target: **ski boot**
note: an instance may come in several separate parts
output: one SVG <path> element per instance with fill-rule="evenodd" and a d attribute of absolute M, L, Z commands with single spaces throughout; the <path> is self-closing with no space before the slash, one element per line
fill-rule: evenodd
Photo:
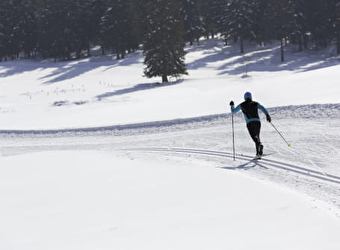
<path fill-rule="evenodd" d="M 262 156 L 263 154 L 263 150 L 264 146 L 260 143 L 259 147 L 258 148 L 258 155 Z"/>

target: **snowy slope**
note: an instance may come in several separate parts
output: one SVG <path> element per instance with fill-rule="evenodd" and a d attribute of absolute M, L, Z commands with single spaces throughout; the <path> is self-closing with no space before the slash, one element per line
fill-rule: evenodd
<path fill-rule="evenodd" d="M 335 60 L 310 57 L 296 55 L 290 62 L 281 65 L 277 56 L 278 48 L 262 49 L 240 56 L 233 47 L 223 47 L 218 40 L 212 40 L 188 50 L 187 59 L 189 76 L 167 85 L 156 84 L 158 79 L 146 79 L 142 74 L 144 65 L 142 56 L 139 52 L 120 62 L 107 57 L 102 57 L 70 62 L 51 63 L 45 62 L 29 62 L 25 61 L 0 63 L 0 85 L 1 129 L 44 129 L 78 127 L 88 127 L 174 119 L 224 113 L 228 111 L 229 100 L 241 101 L 245 90 L 252 91 L 255 98 L 268 107 L 308 104 L 338 103 L 339 98 L 335 91 L 338 87 L 339 67 Z M 321 68 L 315 70 L 315 61 L 319 62 Z M 245 63 L 248 77 L 243 78 Z M 25 118 L 25 124 L 20 120 Z"/>
<path fill-rule="evenodd" d="M 320 209 L 322 205 L 306 197 L 276 185 L 248 177 L 238 172 L 231 172 L 197 161 L 163 161 L 127 158 L 123 158 L 95 151 L 69 152 L 58 151 L 9 157 L 1 161 L 1 209 L 0 243 L 1 249 L 137 249 L 250 249 L 339 249 L 339 220 Z"/>
<path fill-rule="evenodd" d="M 280 64 L 276 44 L 266 48 L 249 47 L 245 55 L 240 56 L 234 47 L 223 47 L 217 38 L 187 49 L 189 75 L 165 85 L 156 84 L 157 79 L 147 79 L 142 76 L 143 58 L 138 52 L 119 62 L 109 57 L 97 57 L 71 62 L 56 63 L 29 61 L 4 62 L 0 64 L 0 195 L 0 249 L 153 249 L 339 249 L 340 210 L 340 171 L 338 165 L 340 158 L 340 113 L 338 77 L 340 73 L 338 62 L 326 51 L 311 53 L 292 53 L 293 48 L 287 47 L 287 62 Z M 259 162 L 253 162 L 254 147 L 248 135 L 241 114 L 235 115 L 235 131 L 236 161 L 232 161 L 231 122 L 228 103 L 231 99 L 240 102 L 245 91 L 252 91 L 255 98 L 268 108 L 276 125 L 293 147 L 288 147 L 268 123 L 263 122 L 262 137 L 266 152 L 274 154 Z"/>

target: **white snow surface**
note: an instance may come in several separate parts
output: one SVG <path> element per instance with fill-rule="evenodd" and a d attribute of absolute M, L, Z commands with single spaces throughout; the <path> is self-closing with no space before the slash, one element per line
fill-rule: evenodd
<path fill-rule="evenodd" d="M 113 60 L 114 56 L 100 56 L 69 62 L 57 62 L 25 60 L 0 62 L 0 250 L 30 250 L 157 249 L 205 249 L 318 250 L 338 250 L 340 246 L 340 111 L 339 94 L 340 65 L 332 50 L 295 53 L 293 45 L 286 48 L 286 61 L 280 64 L 279 47 L 274 44 L 259 49 L 249 45 L 244 56 L 237 52 L 237 45 L 223 46 L 220 39 L 212 39 L 188 48 L 186 59 L 189 75 L 166 84 L 158 84 L 157 80 L 143 77 L 143 56 L 139 51 L 122 60 Z M 229 103 L 233 99 L 238 105 L 246 91 L 252 91 L 254 99 L 269 109 L 273 123 L 291 146 L 290 148 L 272 126 L 263 119 L 261 138 L 268 156 L 258 161 L 253 161 L 254 145 L 249 136 L 241 113 L 234 116 L 236 157 L 233 161 L 232 124 Z"/>

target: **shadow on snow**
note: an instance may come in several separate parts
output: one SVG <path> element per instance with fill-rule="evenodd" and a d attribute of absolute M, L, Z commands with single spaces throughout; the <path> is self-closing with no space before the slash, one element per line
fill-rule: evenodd
<path fill-rule="evenodd" d="M 0 77 L 6 77 L 33 71 L 40 70 L 38 71 L 48 70 L 52 70 L 50 73 L 38 79 L 43 81 L 43 84 L 53 84 L 62 81 L 75 78 L 90 71 L 100 67 L 107 67 L 103 70 L 108 70 L 111 68 L 122 66 L 129 66 L 140 63 L 142 59 L 141 53 L 137 52 L 136 53 L 130 54 L 124 59 L 116 60 L 118 59 L 112 59 L 114 55 L 108 56 L 101 56 L 82 59 L 74 61 L 62 62 L 39 61 L 29 60 L 15 61 L 11 61 L 0 63 L 0 66 L 4 66 L 5 70 L 0 73 Z"/>
<path fill-rule="evenodd" d="M 269 169 L 268 168 L 259 162 L 262 160 L 250 160 L 245 163 L 241 164 L 237 166 L 229 167 L 222 167 L 222 169 L 232 170 L 236 170 L 241 169 L 246 170 L 251 169 L 255 167 L 260 167 L 265 169 Z"/>
<path fill-rule="evenodd" d="M 97 96 L 96 97 L 98 101 L 102 101 L 103 99 L 108 98 L 114 96 L 122 95 L 131 93 L 135 92 L 148 90 L 156 88 L 171 86 L 183 82 L 183 80 L 181 79 L 173 82 L 163 83 L 143 83 L 127 88 L 105 93 Z"/>

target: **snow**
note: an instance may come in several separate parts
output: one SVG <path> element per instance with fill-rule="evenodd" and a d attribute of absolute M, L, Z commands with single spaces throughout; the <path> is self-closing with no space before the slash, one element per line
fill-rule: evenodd
<path fill-rule="evenodd" d="M 264 48 L 248 47 L 245 55 L 240 56 L 237 45 L 224 48 L 218 38 L 188 48 L 187 61 L 189 75 L 166 84 L 158 84 L 156 79 L 143 78 L 143 56 L 137 52 L 120 61 L 105 56 L 69 62 L 30 61 L 26 60 L 0 63 L 0 210 L 0 249 L 73 249 L 264 249 L 339 249 L 340 212 L 339 183 L 323 180 L 340 175 L 338 164 L 340 160 L 340 112 L 338 79 L 340 73 L 338 61 L 326 51 L 314 53 L 292 53 L 293 48 L 287 46 L 286 63 L 279 63 L 279 49 L 275 44 Z M 270 110 L 273 122 L 293 147 L 288 147 L 270 125 L 264 121 L 261 133 L 266 152 L 273 154 L 258 162 L 250 161 L 254 153 L 254 146 L 249 137 L 241 113 L 235 116 L 235 143 L 237 155 L 236 162 L 232 158 L 230 99 L 240 103 L 245 91 L 251 91 L 254 98 Z M 307 169 L 300 173 L 283 169 L 288 167 L 294 170 Z M 312 172 L 320 172 L 319 177 L 311 177 Z"/>

